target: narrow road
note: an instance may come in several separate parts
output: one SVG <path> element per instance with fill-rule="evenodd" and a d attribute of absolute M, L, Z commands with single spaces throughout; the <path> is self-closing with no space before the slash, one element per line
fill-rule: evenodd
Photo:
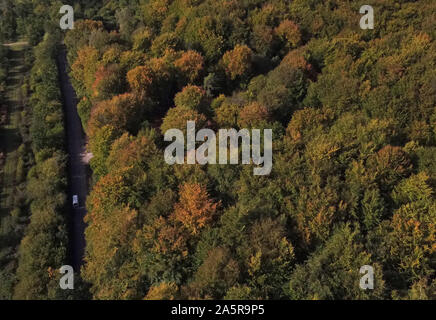
<path fill-rule="evenodd" d="M 66 119 L 67 141 L 67 149 L 69 156 L 69 203 L 71 207 L 71 231 L 70 235 L 71 239 L 72 263 L 75 272 L 80 272 L 80 267 L 83 263 L 83 259 L 85 250 L 85 238 L 84 233 L 86 226 L 83 219 L 86 214 L 85 204 L 88 186 L 86 155 L 86 139 L 77 110 L 77 99 L 69 78 L 68 71 L 68 67 L 65 49 L 62 49 L 58 57 L 58 61 L 61 87 Z M 72 195 L 78 195 L 79 201 L 79 208 L 72 208 Z"/>

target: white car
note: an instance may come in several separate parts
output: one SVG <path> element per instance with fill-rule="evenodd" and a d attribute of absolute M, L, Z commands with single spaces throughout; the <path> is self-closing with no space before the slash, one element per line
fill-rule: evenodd
<path fill-rule="evenodd" d="M 72 199 L 72 203 L 74 208 L 78 208 L 79 206 L 79 202 L 78 195 L 73 195 Z"/>

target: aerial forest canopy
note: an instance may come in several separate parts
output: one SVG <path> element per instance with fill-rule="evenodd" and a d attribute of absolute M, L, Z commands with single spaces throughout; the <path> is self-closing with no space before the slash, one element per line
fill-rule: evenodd
<path fill-rule="evenodd" d="M 75 29 L 61 32 L 68 54 L 71 79 L 78 98 L 78 109 L 91 153 L 92 187 L 86 203 L 86 253 L 81 275 L 93 299 L 436 299 L 436 1 L 372 0 L 359 1 L 335 0 L 112 0 L 108 1 L 70 1 L 75 11 Z M 186 131 L 186 121 L 194 120 L 198 128 L 273 129 L 273 165 L 271 175 L 253 176 L 251 165 L 167 165 L 164 160 L 164 131 L 174 128 Z M 59 1 L 3 1 L 0 39 L 28 39 L 33 45 L 44 40 L 44 34 L 59 34 Z M 366 264 L 375 268 L 375 290 L 361 290 L 359 269 Z M 374 7 L 374 29 L 362 30 L 359 25 L 361 5 Z M 29 175 L 36 178 L 52 162 L 64 163 L 60 152 L 54 159 L 43 160 Z M 44 150 L 46 141 L 35 135 L 35 151 Z M 18 292 L 23 291 L 26 284 L 19 281 Z M 26 242 L 21 254 L 26 257 Z"/>

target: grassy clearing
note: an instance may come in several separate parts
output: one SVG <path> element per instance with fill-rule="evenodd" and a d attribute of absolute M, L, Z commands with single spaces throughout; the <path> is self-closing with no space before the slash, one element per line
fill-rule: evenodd
<path fill-rule="evenodd" d="M 26 147 L 22 144 L 24 140 L 23 137 L 27 128 L 26 117 L 27 92 L 26 79 L 28 76 L 28 71 L 25 65 L 25 51 L 27 46 L 21 43 L 16 45 L 9 45 L 8 62 L 9 67 L 5 93 L 5 107 L 7 111 L 6 122 L 1 129 L 0 136 L 2 151 L 5 157 L 4 165 L 1 169 L 1 200 L 0 204 L 2 216 L 14 209 L 17 204 L 14 200 L 16 193 L 16 188 L 24 181 L 25 175 L 24 169 L 25 165 L 25 151 Z"/>
<path fill-rule="evenodd" d="M 28 48 L 26 44 L 20 43 L 16 45 L 8 45 L 7 60 L 7 76 L 5 85 L 2 90 L 0 103 L 2 119 L 0 126 L 0 219 L 0 299 L 10 299 L 15 281 L 15 271 L 17 267 L 17 249 L 28 221 L 28 213 L 26 195 L 26 186 L 25 182 L 28 168 L 32 165 L 33 159 L 30 151 L 29 130 L 29 121 L 28 84 L 29 70 L 26 55 Z"/>

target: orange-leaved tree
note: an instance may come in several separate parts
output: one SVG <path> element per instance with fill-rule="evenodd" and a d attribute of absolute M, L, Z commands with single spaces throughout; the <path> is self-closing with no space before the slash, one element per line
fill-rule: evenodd
<path fill-rule="evenodd" d="M 212 201 L 205 187 L 196 183 L 186 183 L 180 187 L 179 194 L 180 198 L 178 203 L 176 203 L 174 208 L 173 219 L 182 223 L 182 225 L 194 235 L 198 234 L 199 231 L 210 224 L 215 214 L 220 203 Z"/>
<path fill-rule="evenodd" d="M 107 99 L 110 99 L 114 96 L 123 92 L 125 88 L 124 81 L 124 74 L 118 64 L 112 64 L 105 66 L 102 65 L 98 68 L 95 74 L 95 78 L 94 82 L 92 86 L 92 97 L 94 101 L 99 101 Z"/>
<path fill-rule="evenodd" d="M 127 79 L 130 86 L 133 92 L 141 94 L 141 95 L 151 93 L 154 76 L 152 69 L 146 66 L 139 66 L 127 72 Z"/>
<path fill-rule="evenodd" d="M 226 72 L 229 77 L 233 80 L 239 77 L 247 76 L 251 72 L 252 68 L 252 63 L 253 53 L 251 49 L 245 45 L 237 45 L 234 49 L 225 53 L 222 59 L 223 64 Z"/>
<path fill-rule="evenodd" d="M 289 20 L 285 20 L 275 29 L 275 33 L 285 42 L 287 47 L 292 48 L 294 48 L 298 46 L 301 42 L 301 33 L 299 27 L 293 22 Z"/>
<path fill-rule="evenodd" d="M 192 83 L 198 78 L 203 68 L 204 64 L 204 60 L 201 54 L 192 50 L 183 53 L 181 57 L 175 61 L 175 67 L 180 70 L 183 75 Z"/>
<path fill-rule="evenodd" d="M 136 130 L 143 116 L 144 106 L 139 105 L 134 95 L 128 93 L 113 97 L 111 100 L 105 100 L 99 103 L 92 109 L 90 119 L 88 123 L 88 133 L 91 137 L 97 130 L 105 125 L 111 125 L 116 129 L 121 131 L 128 130 Z"/>
<path fill-rule="evenodd" d="M 256 102 L 254 102 L 244 107 L 239 113 L 238 125 L 242 128 L 247 127 L 255 127 L 262 122 L 270 120 L 269 112 L 266 107 Z"/>

